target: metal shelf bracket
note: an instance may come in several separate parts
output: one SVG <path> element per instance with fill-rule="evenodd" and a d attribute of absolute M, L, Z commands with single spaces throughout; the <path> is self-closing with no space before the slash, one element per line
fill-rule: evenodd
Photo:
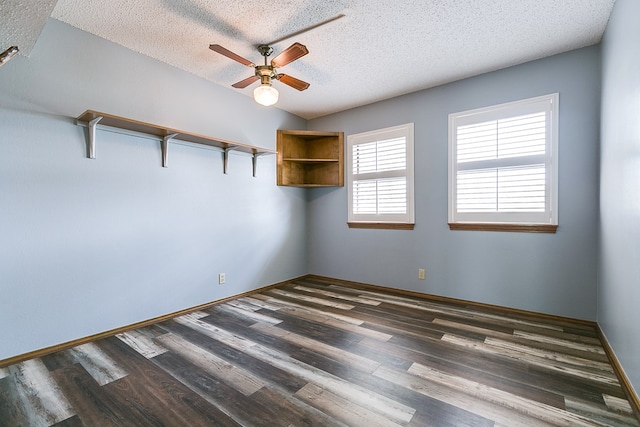
<path fill-rule="evenodd" d="M 96 159 L 95 153 L 96 137 L 96 128 L 99 121 L 103 119 L 101 115 L 88 122 L 89 137 L 88 156 L 89 159 Z"/>
<path fill-rule="evenodd" d="M 256 177 L 257 165 L 257 160 L 259 156 L 266 154 L 267 153 L 257 152 L 259 151 L 254 151 L 252 155 L 252 161 L 253 175 L 254 179 Z"/>
<path fill-rule="evenodd" d="M 164 136 L 161 142 L 162 158 L 162 167 L 167 168 L 168 166 L 168 145 L 169 141 L 179 135 L 178 133 L 174 133 L 169 135 Z"/>
<path fill-rule="evenodd" d="M 228 158 L 229 152 L 236 149 L 238 147 L 234 146 L 230 146 L 226 148 L 224 148 L 224 154 L 223 173 L 226 174 L 227 174 L 228 166 Z"/>

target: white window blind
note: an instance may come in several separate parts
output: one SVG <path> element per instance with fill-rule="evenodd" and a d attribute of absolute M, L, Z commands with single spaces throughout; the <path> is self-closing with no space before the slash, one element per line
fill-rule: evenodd
<path fill-rule="evenodd" d="M 556 190 L 557 186 L 557 146 L 556 142 L 557 122 L 557 94 L 497 106 L 449 115 L 449 169 L 449 222 L 487 222 L 557 224 Z"/>
<path fill-rule="evenodd" d="M 413 124 L 410 124 L 349 136 L 347 140 L 348 159 L 349 222 L 413 222 Z"/>

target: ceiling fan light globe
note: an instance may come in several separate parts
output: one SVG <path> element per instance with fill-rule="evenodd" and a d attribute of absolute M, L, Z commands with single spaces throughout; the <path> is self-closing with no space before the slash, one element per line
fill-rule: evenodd
<path fill-rule="evenodd" d="M 255 101 L 260 104 L 265 106 L 269 106 L 275 104 L 278 100 L 279 94 L 277 90 L 270 85 L 264 84 L 256 88 L 253 93 Z"/>

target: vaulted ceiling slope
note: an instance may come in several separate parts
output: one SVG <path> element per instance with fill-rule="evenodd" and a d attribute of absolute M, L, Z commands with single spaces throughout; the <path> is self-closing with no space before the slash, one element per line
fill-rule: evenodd
<path fill-rule="evenodd" d="M 63 0 L 44 2 L 34 0 L 34 4 L 55 4 L 51 17 L 249 96 L 257 83 L 243 89 L 232 89 L 231 85 L 253 74 L 253 70 L 208 49 L 210 44 L 218 44 L 258 64 L 263 60 L 257 50 L 258 45 L 281 39 L 340 15 L 344 16 L 330 23 L 273 44 L 276 54 L 297 41 L 307 46 L 311 53 L 279 70 L 311 84 L 308 90 L 299 92 L 278 82 L 273 83 L 280 92 L 279 108 L 308 119 L 317 117 L 597 43 L 601 40 L 615 0 L 402 0 L 288 0 L 273 3 L 260 0 Z M 18 8 L 29 1 L 5 0 L 2 7 L 3 21 L 5 16 L 5 6 Z M 34 33 L 39 34 L 43 24 L 34 18 Z M 2 43 L 12 43 L 4 34 L 0 34 Z"/>

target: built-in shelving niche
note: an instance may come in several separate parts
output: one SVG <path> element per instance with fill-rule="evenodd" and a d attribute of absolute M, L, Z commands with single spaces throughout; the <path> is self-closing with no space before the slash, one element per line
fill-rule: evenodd
<path fill-rule="evenodd" d="M 290 186 L 310 188 L 316 187 L 344 186 L 344 169 L 343 165 L 344 145 L 344 132 L 307 131 L 303 130 L 277 130 L 276 134 L 277 140 L 277 184 L 281 186 Z"/>
<path fill-rule="evenodd" d="M 162 167 L 168 167 L 168 147 L 170 141 L 176 140 L 220 148 L 224 154 L 223 172 L 227 174 L 229 152 L 236 151 L 252 154 L 253 176 L 256 177 L 257 161 L 259 156 L 276 154 L 277 151 L 201 135 L 143 122 L 91 110 L 87 110 L 75 120 L 77 124 L 88 127 L 89 132 L 87 156 L 92 159 L 96 157 L 96 133 L 99 124 L 101 129 L 118 128 L 134 133 L 140 133 L 157 137 L 161 143 L 162 157 Z"/>

